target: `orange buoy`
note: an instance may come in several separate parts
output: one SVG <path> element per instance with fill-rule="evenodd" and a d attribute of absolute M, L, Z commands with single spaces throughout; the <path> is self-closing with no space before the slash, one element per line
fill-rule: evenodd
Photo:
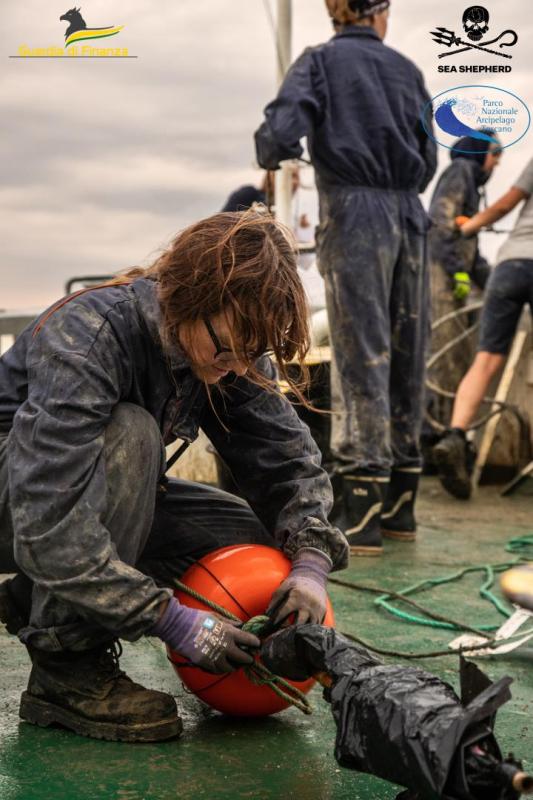
<path fill-rule="evenodd" d="M 212 552 L 190 567 L 180 581 L 210 600 L 218 604 L 244 621 L 264 613 L 275 590 L 289 574 L 291 563 L 279 550 L 262 545 L 249 544 L 225 547 Z M 181 655 L 167 648 L 170 659 L 183 684 L 201 700 L 218 711 L 232 716 L 265 716 L 279 712 L 290 706 L 285 700 L 279 697 L 267 686 L 252 684 L 242 668 L 232 673 L 214 675 L 194 666 L 186 665 Z M 210 610 L 205 604 L 193 598 L 185 592 L 176 589 L 175 595 L 180 602 L 190 607 Z M 296 687 L 307 694 L 315 683 L 314 678 L 303 682 L 290 682 Z M 324 624 L 332 626 L 335 620 L 329 600 Z"/>

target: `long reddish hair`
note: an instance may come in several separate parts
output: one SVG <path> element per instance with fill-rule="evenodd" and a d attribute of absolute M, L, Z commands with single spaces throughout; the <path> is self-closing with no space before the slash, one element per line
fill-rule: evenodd
<path fill-rule="evenodd" d="M 133 268 L 105 283 L 81 291 L 90 291 L 103 286 L 128 284 L 138 277 L 146 276 L 156 280 L 162 316 L 161 338 L 165 347 L 180 342 L 180 337 L 190 324 L 222 312 L 232 319 L 232 344 L 243 356 L 248 369 L 247 378 L 272 392 L 277 386 L 254 366 L 258 355 L 269 350 L 276 361 L 280 377 L 300 402 L 312 409 L 303 392 L 310 381 L 304 361 L 310 346 L 309 317 L 306 295 L 297 271 L 297 248 L 291 232 L 265 211 L 249 210 L 244 212 L 221 212 L 195 223 L 179 233 L 166 251 L 148 268 Z M 66 298 L 51 309 L 50 314 L 71 298 Z M 292 360 L 299 366 L 297 373 L 288 366 Z"/>

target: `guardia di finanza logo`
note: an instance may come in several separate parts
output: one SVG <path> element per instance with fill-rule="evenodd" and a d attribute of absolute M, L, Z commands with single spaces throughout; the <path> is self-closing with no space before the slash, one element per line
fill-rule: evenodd
<path fill-rule="evenodd" d="M 109 25 L 104 27 L 89 27 L 82 16 L 80 7 L 73 7 L 60 16 L 59 21 L 68 23 L 65 33 L 65 43 L 64 47 L 53 46 L 32 48 L 25 44 L 18 47 L 18 56 L 10 56 L 20 58 L 27 57 L 58 58 L 63 56 L 78 57 L 137 57 L 128 55 L 128 48 L 114 47 L 107 47 L 107 41 L 102 41 L 116 36 L 123 30 L 124 26 Z"/>
<path fill-rule="evenodd" d="M 65 33 L 65 46 L 67 47 L 72 44 L 97 39 L 106 38 L 117 35 L 125 26 L 112 26 L 96 28 L 88 28 L 80 12 L 82 9 L 73 7 L 60 17 L 60 21 L 68 21 L 69 25 Z"/>

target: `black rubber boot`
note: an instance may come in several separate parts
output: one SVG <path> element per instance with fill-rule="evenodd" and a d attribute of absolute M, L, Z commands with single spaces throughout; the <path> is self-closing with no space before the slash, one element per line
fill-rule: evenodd
<path fill-rule="evenodd" d="M 379 556 L 383 553 L 380 522 L 383 498 L 383 492 L 386 488 L 389 478 L 367 475 L 345 475 L 343 479 L 344 505 L 344 511 L 346 523 L 345 532 L 350 548 L 350 554 L 358 556 Z"/>
<path fill-rule="evenodd" d="M 83 736 L 116 741 L 133 742 L 152 742 L 178 737 L 182 731 L 182 722 L 178 715 L 174 698 L 169 694 L 147 689 L 133 682 L 119 669 L 118 660 L 122 649 L 115 642 L 105 647 L 88 651 L 51 653 L 28 648 L 33 664 L 27 690 L 22 695 L 19 714 L 21 718 L 31 723 L 45 727 L 56 724 Z"/>
<path fill-rule="evenodd" d="M 8 632 L 13 635 L 17 635 L 20 629 L 28 625 L 31 603 L 31 590 L 32 584 L 30 580 L 23 575 L 16 575 L 15 577 L 5 581 L 0 584 L 0 621 L 5 625 Z"/>
<path fill-rule="evenodd" d="M 458 428 L 454 428 L 447 432 L 434 449 L 434 458 L 437 465 L 440 480 L 442 485 L 450 494 L 459 499 L 468 500 L 471 495 L 471 475 L 475 460 L 475 452 L 472 445 L 466 439 L 465 432 Z"/>
<path fill-rule="evenodd" d="M 414 468 L 396 468 L 392 472 L 381 515 L 381 532 L 384 537 L 401 541 L 409 542 L 415 540 L 417 527 L 414 512 L 414 508 L 421 470 Z"/>
<path fill-rule="evenodd" d="M 333 505 L 329 515 L 332 520 L 337 520 L 342 513 L 343 509 L 344 484 L 341 466 L 335 463 L 324 464 L 324 465 L 331 483 L 333 494 Z"/>

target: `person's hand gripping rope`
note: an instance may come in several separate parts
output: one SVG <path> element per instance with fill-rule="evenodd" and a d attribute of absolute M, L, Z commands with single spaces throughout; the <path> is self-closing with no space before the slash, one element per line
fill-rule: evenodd
<path fill-rule="evenodd" d="M 295 617 L 295 624 L 314 623 L 321 624 L 326 613 L 327 601 L 327 595 L 326 588 L 328 575 L 332 567 L 332 562 L 328 555 L 322 551 L 310 547 L 300 549 L 293 559 L 291 572 L 274 593 L 266 613 L 271 618 L 273 625 L 279 626 L 294 613 Z"/>
<path fill-rule="evenodd" d="M 171 598 L 167 606 L 151 632 L 156 635 L 173 650 L 178 652 L 193 664 L 209 672 L 217 674 L 231 672 L 238 668 L 252 664 L 254 660 L 253 655 L 243 649 L 258 650 L 261 644 L 259 639 L 253 634 L 240 630 L 239 623 L 221 618 L 213 613 L 191 608 L 178 602 L 175 598 Z"/>

